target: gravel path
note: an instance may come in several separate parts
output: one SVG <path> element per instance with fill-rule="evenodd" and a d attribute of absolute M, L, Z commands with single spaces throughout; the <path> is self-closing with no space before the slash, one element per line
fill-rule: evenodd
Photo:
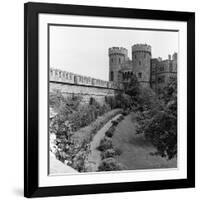
<path fill-rule="evenodd" d="M 115 120 L 121 116 L 121 114 L 118 114 L 104 125 L 95 135 L 91 143 L 89 144 L 91 145 L 90 148 L 91 151 L 88 156 L 88 172 L 94 172 L 98 170 L 98 167 L 101 161 L 101 158 L 100 153 L 101 153 L 97 148 L 99 145 L 101 140 L 105 135 L 105 133 L 112 125 L 111 121 Z"/>

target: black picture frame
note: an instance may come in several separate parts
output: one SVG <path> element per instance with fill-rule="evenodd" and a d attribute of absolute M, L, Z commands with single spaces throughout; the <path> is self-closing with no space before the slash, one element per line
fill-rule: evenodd
<path fill-rule="evenodd" d="M 123 8 L 100 7 L 76 5 L 50 4 L 42 3 L 33 3 L 29 2 L 24 5 L 24 75 L 24 124 L 24 193 L 25 197 L 41 197 L 48 196 L 71 195 L 75 195 L 101 193 L 120 192 L 154 190 L 180 188 L 186 188 L 195 187 L 195 13 L 191 12 L 162 11 L 158 10 L 131 9 Z M 137 182 L 126 182 L 107 184 L 75 185 L 71 186 L 39 187 L 38 180 L 38 161 L 38 117 L 39 111 L 38 100 L 39 94 L 38 88 L 39 84 L 38 75 L 38 16 L 40 13 L 61 14 L 68 15 L 91 16 L 112 17 L 129 18 L 148 19 L 159 20 L 180 21 L 187 22 L 187 179 L 165 180 Z"/>

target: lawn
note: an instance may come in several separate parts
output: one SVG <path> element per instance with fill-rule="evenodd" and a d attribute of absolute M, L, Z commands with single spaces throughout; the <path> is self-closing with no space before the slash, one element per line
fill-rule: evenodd
<path fill-rule="evenodd" d="M 134 117 L 134 113 L 132 113 L 125 117 L 125 118 L 117 127 L 114 134 L 113 139 L 113 143 L 114 147 L 120 148 L 122 150 L 122 154 L 121 155 L 117 157 L 118 161 L 124 165 L 125 165 L 126 169 L 130 170 L 143 169 L 169 168 L 176 168 L 177 166 L 177 159 L 175 158 L 171 160 L 168 160 L 159 156 L 153 156 L 149 154 L 156 151 L 156 150 L 144 137 L 142 134 L 138 135 L 136 133 L 136 126 L 137 122 Z"/>

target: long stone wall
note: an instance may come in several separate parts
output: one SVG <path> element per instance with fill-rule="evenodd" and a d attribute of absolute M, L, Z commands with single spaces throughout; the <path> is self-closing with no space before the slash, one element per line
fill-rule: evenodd
<path fill-rule="evenodd" d="M 76 74 L 70 72 L 64 71 L 57 69 L 52 68 L 51 67 L 49 77 L 50 75 L 50 81 L 53 82 L 66 83 L 70 84 L 79 85 L 89 86 L 106 88 L 118 90 L 120 89 L 121 90 L 123 89 L 123 85 L 119 83 L 111 81 L 107 81 L 99 79 L 91 78 L 93 77 L 84 76 Z"/>
<path fill-rule="evenodd" d="M 81 96 L 82 98 L 82 102 L 89 102 L 90 98 L 92 97 L 96 99 L 99 103 L 103 104 L 105 101 L 105 96 L 113 96 L 118 92 L 122 90 L 122 86 L 118 85 L 113 82 L 98 80 L 100 79 L 95 79 L 88 77 L 82 76 L 59 70 L 55 70 L 50 69 L 50 83 L 49 88 L 50 92 L 52 92 L 58 90 L 65 96 L 68 97 L 77 96 Z"/>

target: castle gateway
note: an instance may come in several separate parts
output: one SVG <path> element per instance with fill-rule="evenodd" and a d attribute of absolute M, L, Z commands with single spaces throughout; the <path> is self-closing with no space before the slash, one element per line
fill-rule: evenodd
<path fill-rule="evenodd" d="M 146 44 L 136 44 L 132 46 L 132 60 L 128 56 L 128 49 L 121 47 L 115 47 L 109 48 L 108 54 L 109 56 L 109 80 L 119 83 L 125 83 L 129 81 L 134 74 L 138 78 L 139 83 L 145 87 L 151 87 L 158 94 L 162 89 L 172 78 L 176 78 L 177 74 L 177 53 L 174 53 L 171 59 L 171 55 L 168 55 L 168 59 L 164 60 L 160 58 L 152 58 L 151 46 Z"/>

